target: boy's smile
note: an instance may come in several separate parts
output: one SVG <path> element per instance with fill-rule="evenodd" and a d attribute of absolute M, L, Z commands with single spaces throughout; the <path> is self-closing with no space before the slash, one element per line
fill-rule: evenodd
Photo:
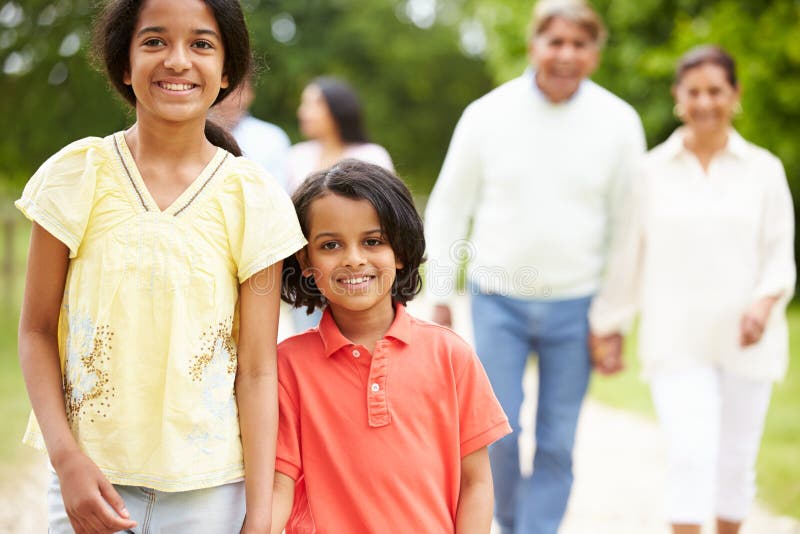
<path fill-rule="evenodd" d="M 313 201 L 309 211 L 308 245 L 306 251 L 299 255 L 305 276 L 313 276 L 317 286 L 326 299 L 335 315 L 338 310 L 348 312 L 393 313 L 391 290 L 396 277 L 396 270 L 402 268 L 402 263 L 397 259 L 391 246 L 383 233 L 377 212 L 367 200 L 355 200 L 334 194 L 328 194 Z"/>

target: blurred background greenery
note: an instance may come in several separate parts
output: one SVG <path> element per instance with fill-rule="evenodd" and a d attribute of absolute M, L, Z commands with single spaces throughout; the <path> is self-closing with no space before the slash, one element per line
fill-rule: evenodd
<path fill-rule="evenodd" d="M 303 86 L 316 75 L 331 74 L 350 80 L 363 98 L 371 138 L 389 149 L 399 172 L 423 200 L 435 181 L 454 125 L 465 105 L 494 86 L 519 74 L 526 66 L 525 47 L 532 0 L 243 0 L 261 69 L 252 114 L 284 127 L 294 142 L 299 141 L 295 112 Z M 125 127 L 133 121 L 130 111 L 110 91 L 105 80 L 87 61 L 88 32 L 96 2 L 88 0 L 0 0 L 0 227 L 3 298 L 0 325 L 0 401 L 5 431 L 0 434 L 0 478 L 19 457 L 18 439 L 28 411 L 16 356 L 16 325 L 28 228 L 10 205 L 29 176 L 51 154 L 74 139 L 90 135 L 102 136 Z M 643 120 L 651 147 L 665 139 L 677 124 L 672 114 L 670 88 L 675 59 L 696 43 L 719 43 L 738 59 L 744 111 L 735 124 L 744 137 L 776 153 L 784 163 L 796 199 L 800 189 L 800 1 L 796 0 L 593 0 L 611 31 L 601 67 L 593 78 L 635 106 Z M 758 473 L 768 503 L 780 512 L 800 517 L 800 396 L 800 309 L 791 309 L 793 369 L 787 381 L 777 387 L 766 429 Z M 637 379 L 634 367 L 618 378 L 595 382 L 592 394 L 605 402 L 648 413 L 651 409 L 646 389 Z"/>

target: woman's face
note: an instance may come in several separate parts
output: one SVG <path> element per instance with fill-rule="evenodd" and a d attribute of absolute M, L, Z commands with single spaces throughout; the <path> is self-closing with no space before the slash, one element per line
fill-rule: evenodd
<path fill-rule="evenodd" d="M 683 123 L 697 133 L 709 133 L 727 130 L 730 126 L 736 105 L 739 101 L 740 93 L 738 88 L 731 85 L 727 78 L 725 69 L 719 65 L 706 63 L 700 65 L 685 72 L 673 90 L 676 103 L 676 112 Z"/>
<path fill-rule="evenodd" d="M 309 139 L 319 139 L 331 136 L 339 136 L 335 121 L 326 102 L 321 90 L 315 85 L 311 84 L 304 89 L 301 96 L 301 102 L 297 112 L 300 129 L 303 135 Z"/>

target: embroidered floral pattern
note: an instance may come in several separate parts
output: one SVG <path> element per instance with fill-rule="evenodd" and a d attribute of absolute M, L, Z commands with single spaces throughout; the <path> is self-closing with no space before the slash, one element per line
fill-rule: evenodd
<path fill-rule="evenodd" d="M 231 315 L 228 319 L 208 327 L 202 335 L 200 351 L 192 358 L 189 371 L 194 382 L 198 383 L 202 389 L 200 402 L 206 419 L 214 424 L 208 425 L 194 425 L 191 431 L 185 435 L 187 454 L 201 453 L 211 455 L 225 442 L 238 424 L 237 413 L 234 392 L 234 380 L 237 367 L 237 350 L 232 334 L 233 319 Z"/>
<path fill-rule="evenodd" d="M 110 386 L 108 367 L 114 334 L 108 325 L 95 326 L 89 317 L 69 315 L 69 331 L 66 343 L 66 355 L 63 382 L 67 415 L 70 422 L 73 426 L 80 420 L 88 417 L 90 422 L 95 422 L 95 418 L 107 418 L 111 400 L 115 395 L 115 388 Z"/>
<path fill-rule="evenodd" d="M 215 358 L 224 360 L 227 373 L 232 375 L 236 373 L 237 365 L 237 355 L 236 346 L 232 336 L 232 316 L 226 320 L 219 322 L 215 325 L 209 326 L 202 335 L 200 352 L 193 357 L 190 367 L 190 372 L 193 381 L 198 382 L 202 381 L 206 375 L 205 371 Z"/>

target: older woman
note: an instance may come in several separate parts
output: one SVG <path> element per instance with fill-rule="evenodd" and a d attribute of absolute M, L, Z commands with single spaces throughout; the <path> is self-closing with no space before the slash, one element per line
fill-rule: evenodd
<path fill-rule="evenodd" d="M 700 47 L 689 52 L 679 62 L 673 90 L 676 114 L 684 124 L 671 137 L 648 154 L 634 187 L 627 232 L 612 254 L 605 286 L 591 306 L 590 317 L 597 352 L 603 352 L 604 340 L 612 342 L 637 311 L 641 312 L 639 348 L 645 378 L 649 380 L 658 417 L 668 439 L 667 512 L 675 533 L 699 533 L 702 524 L 715 512 L 718 533 L 737 533 L 754 495 L 754 467 L 773 382 L 785 374 L 788 359 L 787 328 L 784 311 L 796 283 L 793 250 L 794 222 L 791 197 L 782 165 L 774 155 L 744 140 L 730 125 L 739 108 L 740 91 L 732 57 L 717 47 Z"/>

